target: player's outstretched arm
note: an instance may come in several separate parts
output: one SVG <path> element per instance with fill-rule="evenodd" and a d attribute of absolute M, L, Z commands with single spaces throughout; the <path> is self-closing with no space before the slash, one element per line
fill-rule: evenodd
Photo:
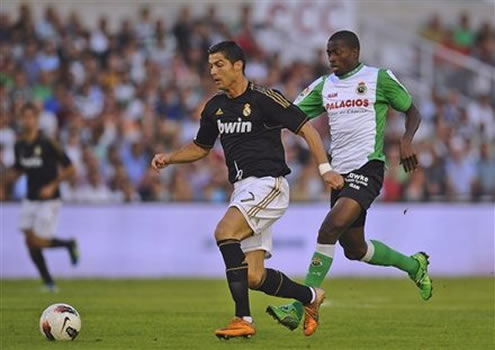
<path fill-rule="evenodd" d="M 318 133 L 314 128 L 310 122 L 306 122 L 300 130 L 299 129 L 298 135 L 304 138 L 315 160 L 318 165 L 320 174 L 322 177 L 325 183 L 329 185 L 332 189 L 339 189 L 343 187 L 344 183 L 343 177 L 337 172 L 333 171 L 328 161 L 327 155 L 320 137 Z"/>
<path fill-rule="evenodd" d="M 174 152 L 166 154 L 162 153 L 157 154 L 152 158 L 151 166 L 156 172 L 164 168 L 170 164 L 187 163 L 196 161 L 205 157 L 210 153 L 210 149 L 203 148 L 192 142 Z"/>
<path fill-rule="evenodd" d="M 410 172 L 415 170 L 418 166 L 418 162 L 416 153 L 412 145 L 413 138 L 419 126 L 421 119 L 419 112 L 413 103 L 410 107 L 405 113 L 406 119 L 405 132 L 401 139 L 400 144 L 400 158 L 404 168 L 406 172 Z"/>

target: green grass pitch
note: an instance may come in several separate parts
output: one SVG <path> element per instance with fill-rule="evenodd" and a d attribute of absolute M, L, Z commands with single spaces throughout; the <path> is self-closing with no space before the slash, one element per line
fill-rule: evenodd
<path fill-rule="evenodd" d="M 137 350 L 146 349 L 261 349 L 265 350 L 290 349 L 495 349 L 495 295 L 493 278 L 452 279 L 436 279 L 434 281 L 434 296 L 428 303 L 421 301 L 414 285 L 410 280 L 382 279 L 329 279 L 323 286 L 327 291 L 327 300 L 322 308 L 320 329 L 311 338 L 304 337 L 300 328 L 292 332 L 280 326 L 264 312 L 267 303 L 279 303 L 281 299 L 269 297 L 257 292 L 251 292 L 251 308 L 257 327 L 257 335 L 250 339 L 234 339 L 220 342 L 213 334 L 214 329 L 225 325 L 232 316 L 233 308 L 225 281 L 219 280 L 60 280 L 61 293 L 54 295 L 40 293 L 38 281 L 1 281 L 0 308 L 0 350 L 72 349 L 114 350 L 129 349 Z M 41 335 L 38 326 L 39 317 L 44 307 L 56 302 L 66 302 L 77 308 L 82 317 L 82 332 L 73 343 L 49 342 Z"/>

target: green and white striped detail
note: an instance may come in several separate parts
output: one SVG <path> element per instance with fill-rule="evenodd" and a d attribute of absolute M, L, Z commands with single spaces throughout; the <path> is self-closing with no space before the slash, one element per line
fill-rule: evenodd
<path fill-rule="evenodd" d="M 367 66 L 361 64 L 343 77 L 338 77 L 334 74 L 320 77 L 305 89 L 294 102 L 311 118 L 317 117 L 326 111 L 329 119 L 331 141 L 329 153 L 332 157 L 332 167 L 340 173 L 346 173 L 359 168 L 367 162 L 374 159 L 385 161 L 385 156 L 383 152 L 384 134 L 386 123 L 386 117 L 389 106 L 399 111 L 404 112 L 408 110 L 412 102 L 411 97 L 406 89 L 398 80 L 391 71 Z"/>

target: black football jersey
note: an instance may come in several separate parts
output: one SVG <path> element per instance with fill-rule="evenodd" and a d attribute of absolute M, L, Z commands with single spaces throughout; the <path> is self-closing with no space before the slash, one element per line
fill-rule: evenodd
<path fill-rule="evenodd" d="M 17 141 L 15 145 L 15 161 L 14 168 L 26 174 L 27 178 L 28 192 L 26 197 L 30 200 L 48 200 L 57 198 L 60 196 L 58 188 L 51 198 L 44 199 L 40 198 L 40 192 L 41 188 L 55 180 L 58 175 L 58 166 L 60 165 L 64 167 L 68 166 L 72 163 L 65 152 L 57 144 L 40 133 L 34 142 L 30 143 L 23 140 Z"/>
<path fill-rule="evenodd" d="M 259 177 L 270 176 L 275 177 L 288 175 L 290 171 L 285 160 L 285 154 L 281 139 L 281 128 L 287 128 L 296 134 L 309 118 L 300 109 L 289 101 L 278 91 L 256 85 L 250 82 L 246 91 L 241 95 L 235 98 L 230 98 L 225 94 L 218 94 L 208 101 L 201 115 L 200 128 L 194 141 L 198 146 L 208 149 L 213 147 L 216 139 L 220 134 L 220 139 L 225 155 L 226 162 L 229 172 L 229 181 L 232 183 L 251 176 Z"/>

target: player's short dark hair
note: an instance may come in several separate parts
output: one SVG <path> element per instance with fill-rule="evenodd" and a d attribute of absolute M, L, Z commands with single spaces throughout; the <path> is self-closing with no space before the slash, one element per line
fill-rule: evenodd
<path fill-rule="evenodd" d="M 34 103 L 30 102 L 27 102 L 22 106 L 20 111 L 21 115 L 25 113 L 26 111 L 31 110 L 36 116 L 38 113 L 38 109 L 36 105 Z"/>
<path fill-rule="evenodd" d="M 360 44 L 359 40 L 357 36 L 354 32 L 345 30 L 340 31 L 336 32 L 329 38 L 329 41 L 335 41 L 339 40 L 344 42 L 344 44 L 350 48 L 360 50 Z"/>
<path fill-rule="evenodd" d="M 246 62 L 246 56 L 244 52 L 240 46 L 236 42 L 232 41 L 223 41 L 209 47 L 208 52 L 209 55 L 216 53 L 221 53 L 233 64 L 238 61 L 242 61 L 243 65 L 243 73 L 245 68 Z"/>

